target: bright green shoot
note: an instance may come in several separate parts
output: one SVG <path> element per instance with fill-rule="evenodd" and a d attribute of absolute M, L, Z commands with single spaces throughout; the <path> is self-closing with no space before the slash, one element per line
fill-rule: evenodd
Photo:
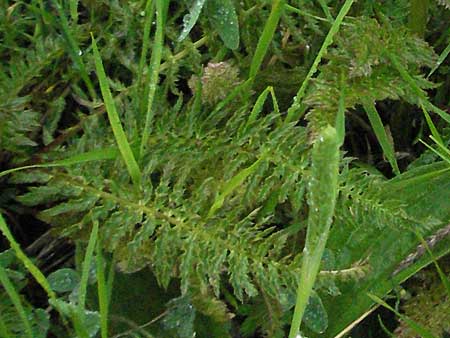
<path fill-rule="evenodd" d="M 320 133 L 318 138 L 315 142 L 312 151 L 312 155 L 311 176 L 309 184 L 309 192 L 308 199 L 309 211 L 307 232 L 298 287 L 296 304 L 289 334 L 289 338 L 293 338 L 297 337 L 302 319 L 318 273 L 333 218 L 338 189 L 339 153 L 340 140 L 335 128 L 328 126 Z"/>

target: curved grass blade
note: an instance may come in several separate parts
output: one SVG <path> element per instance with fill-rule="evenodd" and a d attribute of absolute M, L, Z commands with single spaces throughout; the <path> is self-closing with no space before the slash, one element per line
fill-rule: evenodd
<path fill-rule="evenodd" d="M 413 90 L 420 100 L 422 105 L 429 110 L 434 112 L 450 124 L 450 114 L 433 105 L 413 78 L 407 71 L 403 66 L 395 55 L 389 52 L 386 52 L 388 56 L 392 63 L 400 74 L 404 81 L 408 83 L 412 90 Z"/>
<path fill-rule="evenodd" d="M 305 310 L 317 276 L 331 225 L 337 196 L 338 188 L 339 154 L 339 138 L 335 128 L 328 126 L 321 132 L 319 137 L 314 144 L 312 151 L 312 158 L 311 179 L 309 185 L 309 194 L 308 199 L 309 211 L 307 232 L 300 275 L 296 304 L 289 334 L 289 338 L 293 338 L 297 337 Z"/>
<path fill-rule="evenodd" d="M 46 278 L 43 274 L 25 254 L 20 247 L 20 246 L 15 240 L 1 214 L 0 215 L 0 230 L 8 241 L 11 247 L 15 252 L 18 259 L 20 260 L 42 288 L 45 290 L 48 296 L 51 300 L 56 301 L 56 294 L 55 294 Z"/>
<path fill-rule="evenodd" d="M 2 286 L 5 290 L 12 302 L 17 311 L 22 322 L 24 326 L 26 334 L 31 338 L 33 337 L 33 334 L 31 326 L 24 308 L 20 299 L 20 297 L 6 273 L 5 269 L 0 265 L 0 282 Z"/>
<path fill-rule="evenodd" d="M 97 76 L 99 80 L 101 90 L 110 124 L 116 140 L 118 147 L 126 165 L 129 173 L 133 182 L 136 187 L 139 187 L 141 182 L 141 173 L 124 131 L 121 124 L 109 86 L 108 82 L 101 58 L 94 36 L 91 33 L 92 41 L 92 45 Z"/>
<path fill-rule="evenodd" d="M 110 160 L 117 158 L 118 152 L 118 148 L 105 148 L 91 151 L 84 153 L 75 155 L 69 158 L 58 160 L 48 163 L 31 165 L 13 168 L 0 172 L 0 178 L 15 172 L 28 169 L 45 168 L 57 167 L 68 166 L 82 163 L 91 161 Z"/>
<path fill-rule="evenodd" d="M 368 293 L 368 295 L 373 301 L 391 311 L 394 313 L 406 323 L 408 324 L 408 326 L 422 337 L 425 338 L 437 338 L 430 332 L 422 326 L 414 321 L 403 315 L 389 305 L 380 298 L 374 294 Z"/>
<path fill-rule="evenodd" d="M 287 123 L 291 122 L 300 118 L 299 113 L 303 111 L 301 108 L 302 100 L 306 92 L 306 89 L 309 83 L 313 76 L 316 72 L 319 64 L 328 47 L 332 44 L 334 36 L 339 30 L 344 18 L 349 11 L 354 1 L 355 0 L 346 0 L 330 29 L 315 59 L 297 94 L 294 98 L 294 102 L 288 110 L 287 116 L 285 122 Z"/>
<path fill-rule="evenodd" d="M 183 28 L 178 39 L 179 42 L 183 41 L 188 35 L 198 20 L 200 14 L 205 3 L 205 0 L 196 0 L 193 4 L 189 10 L 189 13 L 184 16 L 183 21 Z"/>
<path fill-rule="evenodd" d="M 442 53 L 439 56 L 435 66 L 431 70 L 427 76 L 428 79 L 440 66 L 445 60 L 450 53 L 450 43 L 449 43 Z"/>

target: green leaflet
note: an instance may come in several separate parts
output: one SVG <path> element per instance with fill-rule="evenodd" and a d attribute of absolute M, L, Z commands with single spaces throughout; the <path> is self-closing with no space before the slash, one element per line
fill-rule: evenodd
<path fill-rule="evenodd" d="M 225 45 L 227 47 L 233 50 L 239 48 L 239 24 L 237 15 L 232 0 L 208 0 L 206 4 L 206 13 L 210 22 L 213 27 L 218 33 Z"/>
<path fill-rule="evenodd" d="M 328 326 L 328 316 L 325 308 L 321 299 L 317 293 L 313 290 L 309 298 L 308 303 L 305 309 L 303 320 L 305 324 L 308 328 L 314 332 L 319 334 L 324 332 Z"/>
<path fill-rule="evenodd" d="M 304 248 L 300 279 L 297 294 L 297 299 L 289 335 L 289 338 L 295 338 L 298 333 L 302 319 L 316 279 L 327 240 L 334 212 L 338 189 L 339 153 L 339 136 L 335 128 L 328 126 L 323 129 L 315 143 L 312 150 L 312 156 L 311 178 L 308 184 L 309 191 L 308 202 L 309 208 L 308 225 L 305 246 Z M 323 330 L 327 327 L 322 327 L 319 329 Z"/>
<path fill-rule="evenodd" d="M 189 10 L 189 13 L 184 16 L 183 21 L 183 28 L 178 39 L 178 41 L 183 41 L 188 35 L 194 26 L 198 19 L 205 2 L 205 0 L 196 0 L 193 4 Z"/>

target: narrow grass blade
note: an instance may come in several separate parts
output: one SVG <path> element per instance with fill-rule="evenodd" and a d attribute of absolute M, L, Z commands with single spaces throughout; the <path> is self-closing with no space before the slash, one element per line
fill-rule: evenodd
<path fill-rule="evenodd" d="M 426 146 L 426 147 L 437 155 L 445 161 L 449 163 L 450 165 L 450 150 L 446 148 L 441 144 L 437 142 L 437 140 L 433 138 L 433 136 L 430 137 L 437 143 L 438 147 L 438 149 L 436 149 L 424 142 L 425 141 L 419 140 L 419 141 Z"/>
<path fill-rule="evenodd" d="M 97 285 L 99 304 L 100 319 L 101 337 L 106 338 L 108 337 L 108 293 L 106 285 L 105 274 L 105 262 L 103 256 L 101 244 L 101 240 L 100 235 L 97 240 L 96 253 L 96 261 L 97 281 Z"/>
<path fill-rule="evenodd" d="M 425 338 L 437 338 L 430 332 L 425 328 L 419 324 L 405 316 L 401 314 L 396 310 L 389 305 L 380 298 L 374 294 L 368 293 L 368 295 L 373 301 L 391 311 L 394 313 L 406 323 L 413 330 L 422 337 Z"/>
<path fill-rule="evenodd" d="M 147 58 L 148 51 L 149 47 L 150 35 L 152 21 L 153 19 L 154 11 L 153 0 L 147 0 L 145 10 L 145 19 L 143 35 L 143 40 L 139 62 L 138 69 L 136 84 L 137 84 L 136 88 L 135 101 L 140 112 L 143 111 L 144 104 L 142 99 L 146 95 L 142 95 L 142 79 Z"/>
<path fill-rule="evenodd" d="M 2 286 L 5 290 L 12 302 L 17 311 L 22 322 L 24 326 L 26 334 L 31 338 L 33 338 L 33 335 L 31 326 L 24 308 L 20 299 L 20 297 L 6 273 L 5 269 L 0 265 L 0 282 Z"/>
<path fill-rule="evenodd" d="M 84 313 L 85 308 L 85 304 L 89 272 L 98 235 L 98 221 L 94 221 L 92 229 L 88 243 L 84 260 L 82 264 L 82 272 L 80 281 L 79 292 L 78 305 L 80 312 Z"/>
<path fill-rule="evenodd" d="M 212 217 L 218 209 L 222 207 L 226 197 L 230 195 L 233 191 L 243 183 L 247 177 L 253 173 L 257 168 L 263 159 L 263 156 L 262 156 L 250 166 L 242 170 L 227 182 L 220 193 L 217 196 L 215 200 L 208 213 L 208 218 Z"/>
<path fill-rule="evenodd" d="M 400 74 L 404 81 L 408 83 L 411 88 L 421 101 L 421 104 L 429 110 L 434 112 L 450 124 L 450 114 L 433 105 L 428 99 L 416 82 L 403 66 L 394 54 L 387 52 L 387 54 L 392 63 Z"/>
<path fill-rule="evenodd" d="M 270 93 L 271 95 L 273 106 L 274 111 L 277 116 L 281 115 L 280 114 L 279 108 L 276 96 L 274 90 L 272 86 L 268 86 L 259 96 L 256 101 L 253 107 L 246 124 L 242 128 L 243 131 L 245 131 L 249 128 L 251 124 L 255 122 L 259 116 L 262 110 L 268 95 Z M 278 122 L 280 122 L 279 119 Z"/>
<path fill-rule="evenodd" d="M 328 47 L 332 44 L 334 36 L 339 30 L 344 18 L 349 11 L 354 1 L 355 0 L 346 0 L 330 29 L 315 59 L 299 90 L 294 98 L 294 102 L 288 110 L 287 115 L 285 122 L 289 123 L 300 118 L 299 113 L 303 111 L 301 108 L 301 104 L 304 96 L 306 92 L 307 87 L 313 76 L 316 72 L 321 61 Z"/>
<path fill-rule="evenodd" d="M 445 60 L 450 53 L 450 41 L 449 43 L 442 53 L 439 56 L 436 64 L 432 69 L 427 76 L 427 78 L 434 74 L 434 73 L 440 66 Z"/>
<path fill-rule="evenodd" d="M 395 150 L 389 139 L 380 117 L 373 102 L 370 102 L 366 100 L 363 100 L 363 106 L 368 116 L 370 122 L 377 138 L 382 148 L 383 152 L 391 165 L 395 174 L 400 176 L 400 172 L 395 155 Z"/>
<path fill-rule="evenodd" d="M 118 113 L 111 93 L 106 75 L 98 48 L 95 39 L 92 34 L 92 45 L 94 56 L 96 70 L 100 85 L 101 90 L 111 127 L 115 137 L 118 147 L 126 165 L 132 180 L 136 187 L 139 187 L 141 182 L 141 173 L 131 148 L 128 142 L 124 131 L 122 127 Z"/>
<path fill-rule="evenodd" d="M 61 6 L 57 0 L 53 0 L 54 4 L 59 16 L 63 35 L 67 43 L 68 52 L 73 62 L 79 71 L 80 75 L 84 82 L 91 98 L 96 99 L 96 93 L 93 85 L 90 79 L 83 61 L 81 56 L 82 54 L 81 50 L 71 31 L 67 18 Z"/>
<path fill-rule="evenodd" d="M 273 0 L 272 3 L 272 7 L 271 12 L 267 21 L 265 25 L 261 36 L 259 39 L 251 64 L 249 74 L 250 79 L 254 78 L 258 72 L 269 47 L 280 18 L 282 14 L 284 8 L 285 0 Z"/>
<path fill-rule="evenodd" d="M 328 20 L 328 21 L 333 22 L 334 20 L 333 16 L 332 16 L 328 6 L 327 5 L 326 1 L 322 0 L 318 0 L 319 3 L 325 15 Z"/>
<path fill-rule="evenodd" d="M 149 69 L 148 97 L 146 111 L 146 118 L 142 136 L 139 154 L 139 158 L 142 158 L 147 144 L 150 133 L 154 115 L 153 103 L 159 78 L 160 65 L 161 61 L 164 38 L 164 23 L 165 9 L 167 8 L 165 0 L 156 0 L 156 7 L 157 17 L 155 37 L 154 39 L 150 64 Z"/>
<path fill-rule="evenodd" d="M 447 292 L 447 295 L 450 296 L 450 280 L 442 270 L 439 265 L 435 256 L 431 250 L 430 247 L 427 242 L 423 237 L 418 231 L 416 231 L 416 235 L 419 239 L 424 247 L 425 247 L 435 266 L 442 283 L 445 287 Z"/>
<path fill-rule="evenodd" d="M 443 144 L 443 140 L 442 140 L 441 136 L 437 130 L 426 108 L 425 108 L 422 103 L 421 108 L 424 114 L 427 124 L 430 129 L 431 132 L 435 139 L 437 139 L 439 143 Z"/>
<path fill-rule="evenodd" d="M 33 263 L 25 254 L 20 247 L 20 246 L 15 240 L 1 214 L 0 215 L 0 230 L 8 241 L 11 247 L 15 252 L 17 257 L 24 265 L 38 283 L 46 292 L 48 296 L 51 300 L 56 300 L 56 295 L 50 286 L 46 278 L 43 274 Z"/>
<path fill-rule="evenodd" d="M 314 15 L 306 11 L 304 11 L 290 5 L 286 4 L 285 7 L 286 10 L 290 11 L 303 16 L 312 18 L 319 21 L 327 22 L 331 24 L 332 24 L 334 20 L 329 20 L 325 18 Z"/>
<path fill-rule="evenodd" d="M 272 87 L 269 86 L 260 94 L 256 101 L 247 121 L 246 126 L 247 127 L 248 127 L 253 123 L 255 122 L 259 115 L 262 110 L 263 106 Z"/>
<path fill-rule="evenodd" d="M 294 313 L 289 334 L 289 338 L 296 338 L 298 334 L 304 313 L 318 273 L 322 257 L 328 237 L 333 217 L 338 190 L 339 156 L 339 139 L 335 128 L 328 126 L 321 132 L 312 149 L 312 159 L 311 178 L 309 184 L 309 194 L 308 199 L 309 211 L 307 232 L 305 246 L 303 252 L 303 256 L 296 302 Z"/>
<path fill-rule="evenodd" d="M 32 165 L 24 166 L 10 169 L 0 172 L 0 178 L 15 172 L 28 169 L 45 168 L 57 167 L 61 167 L 79 164 L 92 161 L 108 160 L 112 160 L 118 157 L 118 148 L 104 148 L 80 154 L 75 155 L 69 158 L 64 159 L 55 161 L 48 163 Z"/>

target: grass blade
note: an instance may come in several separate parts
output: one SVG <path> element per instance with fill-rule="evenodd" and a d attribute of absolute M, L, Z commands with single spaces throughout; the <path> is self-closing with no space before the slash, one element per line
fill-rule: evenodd
<path fill-rule="evenodd" d="M 346 0 L 330 29 L 315 59 L 299 90 L 294 98 L 294 102 L 288 110 L 287 116 L 285 122 L 289 123 L 300 118 L 299 113 L 303 111 L 301 106 L 303 98 L 306 92 L 306 89 L 309 83 L 313 76 L 316 72 L 319 64 L 328 47 L 332 44 L 334 36 L 339 30 L 344 18 L 347 14 L 353 4 L 354 0 Z"/>
<path fill-rule="evenodd" d="M 247 129 L 251 124 L 255 122 L 259 115 L 262 110 L 264 104 L 270 91 L 273 88 L 269 85 L 259 96 L 256 101 L 247 121 L 246 126 Z"/>
<path fill-rule="evenodd" d="M 450 280 L 442 270 L 439 265 L 435 256 L 431 250 L 430 246 L 420 233 L 416 230 L 416 235 L 419 239 L 421 242 L 423 247 L 425 247 L 435 266 L 439 276 L 446 289 L 448 295 L 450 296 Z"/>
<path fill-rule="evenodd" d="M 74 165 L 83 163 L 91 161 L 110 160 L 117 158 L 118 152 L 118 148 L 104 148 L 80 154 L 75 155 L 69 158 L 58 160 L 48 163 L 31 165 L 13 168 L 0 172 L 0 178 L 15 172 L 28 169 L 45 168 L 57 167 Z"/>
<path fill-rule="evenodd" d="M 20 297 L 6 273 L 5 269 L 0 265 L 0 282 L 2 286 L 5 290 L 12 302 L 18 313 L 21 320 L 23 324 L 27 335 L 31 338 L 33 337 L 32 329 L 24 308 L 23 307 L 21 302 Z"/>
<path fill-rule="evenodd" d="M 233 191 L 245 181 L 245 179 L 255 171 L 263 159 L 264 157 L 262 156 L 250 166 L 242 170 L 227 182 L 220 193 L 217 196 L 215 200 L 208 213 L 208 218 L 212 217 L 218 209 L 220 209 L 223 205 L 225 198 L 230 195 Z"/>
<path fill-rule="evenodd" d="M 428 126 L 433 136 L 438 142 L 439 143 L 443 144 L 443 140 L 442 140 L 441 136 L 437 130 L 437 129 L 432 120 L 426 108 L 425 108 L 422 103 L 421 108 L 423 112 Z"/>
<path fill-rule="evenodd" d="M 325 0 L 318 0 L 319 3 L 328 21 L 333 22 L 334 20 L 333 16 L 332 16 L 330 11 Z"/>
<path fill-rule="evenodd" d="M 449 150 L 441 145 L 441 144 L 436 142 L 438 141 L 431 136 L 432 139 L 437 143 L 438 147 L 438 149 L 436 149 L 431 146 L 422 140 L 418 140 L 423 144 L 427 147 L 427 148 L 433 152 L 445 161 L 449 163 L 450 165 L 450 150 Z"/>
<path fill-rule="evenodd" d="M 364 99 L 363 105 L 376 136 L 382 148 L 383 152 L 391 165 L 395 174 L 400 176 L 400 171 L 396 160 L 394 148 L 389 139 L 380 117 L 373 102 L 370 102 Z"/>
<path fill-rule="evenodd" d="M 25 254 L 20 247 L 20 246 L 15 240 L 1 214 L 0 215 L 0 230 L 8 241 L 11 247 L 15 252 L 17 257 L 24 265 L 38 283 L 46 292 L 48 296 L 51 300 L 56 301 L 56 295 L 50 286 L 46 278 L 43 274 Z"/>
<path fill-rule="evenodd" d="M 387 54 L 392 63 L 400 74 L 404 81 L 408 83 L 411 88 L 421 101 L 421 104 L 429 110 L 434 112 L 450 124 L 450 114 L 433 105 L 428 99 L 422 90 L 416 82 L 399 61 L 396 56 L 391 53 L 387 52 Z"/>
<path fill-rule="evenodd" d="M 308 199 L 309 211 L 307 232 L 300 275 L 296 304 L 289 334 L 289 338 L 296 338 L 298 334 L 304 313 L 318 273 L 323 253 L 328 237 L 334 212 L 338 189 L 339 155 L 339 138 L 335 128 L 328 126 L 321 132 L 319 137 L 314 144 L 312 151 L 312 158 L 311 179 L 309 185 L 309 194 Z"/>
<path fill-rule="evenodd" d="M 96 253 L 96 261 L 97 281 L 97 285 L 99 304 L 100 319 L 101 337 L 104 338 L 108 338 L 108 293 L 106 285 L 105 276 L 105 262 L 103 256 L 101 244 L 101 239 L 99 236 L 97 240 Z"/>
<path fill-rule="evenodd" d="M 440 66 L 445 60 L 450 53 L 450 41 L 449 43 L 442 53 L 439 56 L 435 66 L 434 66 L 430 72 L 427 76 L 428 79 Z"/>
<path fill-rule="evenodd" d="M 78 304 L 79 310 L 80 308 L 80 313 L 84 313 L 86 296 L 89 273 L 90 268 L 97 239 L 98 235 L 98 221 L 93 222 L 93 226 L 88 243 L 84 260 L 82 264 L 82 272 L 80 282 Z"/>
<path fill-rule="evenodd" d="M 389 310 L 393 312 L 406 323 L 418 334 L 422 337 L 425 338 L 437 338 L 431 333 L 426 329 L 419 324 L 405 316 L 401 314 L 396 310 L 389 305 L 380 298 L 374 294 L 368 293 L 368 295 L 373 301 Z"/>
<path fill-rule="evenodd" d="M 261 36 L 258 42 L 251 64 L 249 74 L 250 79 L 254 78 L 258 72 L 269 47 L 273 36 L 284 8 L 285 0 L 273 0 L 272 3 L 272 7 L 271 12 L 267 21 L 265 25 Z"/>
<path fill-rule="evenodd" d="M 118 113 L 111 93 L 106 75 L 98 48 L 95 39 L 92 34 L 92 45 L 94 56 L 96 71 L 98 77 L 103 98 L 110 123 L 113 132 L 120 152 L 124 160 L 131 178 L 135 186 L 139 188 L 141 181 L 141 173 L 131 148 L 128 142 L 124 131 L 122 127 Z"/>
<path fill-rule="evenodd" d="M 135 98 L 140 113 L 143 109 L 144 103 L 142 99 L 145 95 L 142 95 L 142 79 L 147 58 L 148 48 L 150 37 L 151 26 L 153 18 L 154 12 L 154 6 L 152 6 L 153 2 L 152 0 L 147 0 L 145 10 L 145 19 L 143 35 L 143 40 L 139 62 L 138 69 L 137 77 L 136 84 L 137 82 Z"/>
<path fill-rule="evenodd" d="M 58 1 L 54 0 L 53 3 L 54 3 L 60 19 L 62 31 L 64 37 L 67 43 L 68 52 L 73 62 L 79 71 L 80 75 L 84 82 L 91 98 L 95 99 L 97 97 L 95 92 L 94 87 L 90 79 L 83 61 L 81 57 L 81 50 L 70 29 L 69 23 L 64 11 Z M 71 3 L 74 1 L 72 0 Z"/>
<path fill-rule="evenodd" d="M 148 97 L 146 111 L 146 118 L 142 136 L 139 154 L 139 158 L 142 158 L 150 133 L 154 115 L 153 103 L 157 85 L 159 78 L 159 74 L 161 61 L 164 36 L 164 17 L 165 9 L 167 8 L 165 0 L 156 0 L 156 9 L 157 15 L 156 29 L 151 58 L 149 69 L 150 76 L 148 86 Z"/>

